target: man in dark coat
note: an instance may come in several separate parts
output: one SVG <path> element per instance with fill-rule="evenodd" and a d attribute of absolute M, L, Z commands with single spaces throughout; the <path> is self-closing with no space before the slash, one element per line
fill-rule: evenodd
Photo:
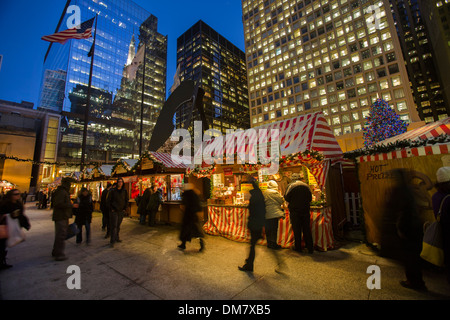
<path fill-rule="evenodd" d="M 149 226 L 155 226 L 156 224 L 155 217 L 156 219 L 156 214 L 158 211 L 159 206 L 162 204 L 162 197 L 161 192 L 156 186 L 153 187 L 153 192 L 150 197 L 146 209 L 149 214 Z"/>
<path fill-rule="evenodd" d="M 78 204 L 78 207 L 76 211 L 76 216 L 75 221 L 80 231 L 76 237 L 76 243 L 79 244 L 82 242 L 82 227 L 85 226 L 86 232 L 86 244 L 90 244 L 90 225 L 92 221 L 93 204 L 92 200 L 92 196 L 86 188 L 82 188 L 79 196 L 77 200 Z"/>
<path fill-rule="evenodd" d="M 250 192 L 250 199 L 248 208 L 249 210 L 248 228 L 250 231 L 251 236 L 250 245 L 250 252 L 245 264 L 242 267 L 238 266 L 239 270 L 244 271 L 253 271 L 255 256 L 255 247 L 258 240 L 262 238 L 262 230 L 265 224 L 265 219 L 266 211 L 264 195 L 263 194 L 255 180 L 251 177 L 247 177 L 245 182 L 252 184 L 253 188 Z"/>
<path fill-rule="evenodd" d="M 53 214 L 52 219 L 55 223 L 55 236 L 52 254 L 56 261 L 62 261 L 67 259 L 64 253 L 65 247 L 65 242 L 67 234 L 69 224 L 69 220 L 72 216 L 72 209 L 79 206 L 76 204 L 72 204 L 69 192 L 70 192 L 71 180 L 70 178 L 63 178 L 60 186 L 56 190 L 54 194 L 53 205 Z"/>
<path fill-rule="evenodd" d="M 314 246 L 313 241 L 310 223 L 310 204 L 312 200 L 312 194 L 308 185 L 300 180 L 300 176 L 294 173 L 292 177 L 293 182 L 289 185 L 284 198 L 288 204 L 290 219 L 294 235 L 295 246 L 294 250 L 298 252 L 302 252 L 301 241 L 303 236 L 308 253 L 312 254 Z"/>
<path fill-rule="evenodd" d="M 197 213 L 203 210 L 200 203 L 200 199 L 198 195 L 195 191 L 193 185 L 187 182 L 184 187 L 184 191 L 182 197 L 182 209 L 184 213 L 182 221 L 180 233 L 180 237 L 179 237 L 182 242 L 183 243 L 177 247 L 183 250 L 186 248 L 186 242 L 190 242 L 192 238 L 199 238 L 200 244 L 200 252 L 204 250 L 204 242 L 203 238 L 204 236 Z"/>
<path fill-rule="evenodd" d="M 150 198 L 152 194 L 152 190 L 149 186 L 148 188 L 146 188 L 139 202 L 138 207 L 137 213 L 140 215 L 140 224 L 145 225 L 146 216 L 148 215 L 147 208 L 147 206 L 150 200 Z M 150 217 L 149 219 L 149 224 L 150 222 Z"/>
<path fill-rule="evenodd" d="M 124 185 L 124 182 L 122 178 L 118 178 L 116 187 L 111 189 L 108 195 L 109 200 L 108 200 L 110 212 L 110 221 L 111 231 L 110 246 L 114 247 L 115 242 L 121 242 L 119 237 L 120 227 L 124 216 L 128 207 L 128 193 Z"/>
<path fill-rule="evenodd" d="M 109 237 L 110 236 L 110 232 L 109 211 L 108 203 L 107 199 L 108 193 L 111 189 L 112 186 L 110 182 L 108 182 L 106 187 L 103 191 L 101 197 L 100 209 L 102 212 L 102 231 L 104 231 L 106 227 L 106 232 L 105 239 Z"/>

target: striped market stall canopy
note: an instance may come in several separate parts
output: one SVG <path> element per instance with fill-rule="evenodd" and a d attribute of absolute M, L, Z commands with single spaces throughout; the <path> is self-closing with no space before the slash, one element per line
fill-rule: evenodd
<path fill-rule="evenodd" d="M 368 155 L 364 155 L 355 159 L 359 162 L 372 161 L 387 160 L 439 154 L 448 154 L 450 147 L 450 140 L 448 139 L 450 131 L 450 118 L 431 123 L 420 128 L 415 129 L 394 137 L 387 139 L 376 144 L 376 146 L 387 145 L 397 143 L 400 141 L 409 141 L 413 143 L 416 142 L 425 141 L 431 139 L 437 139 L 441 137 L 446 137 L 443 143 L 437 143 L 414 147 L 404 148 L 383 153 Z"/>
<path fill-rule="evenodd" d="M 273 141 L 279 140 L 280 166 L 293 166 L 302 164 L 307 166 L 316 178 L 320 186 L 324 187 L 330 165 L 343 159 L 343 153 L 322 112 L 317 112 L 288 119 L 245 130 L 243 134 L 229 135 L 208 140 L 203 143 L 203 149 L 196 153 L 196 157 L 207 154 L 217 158 L 217 155 L 234 155 L 245 154 L 247 161 L 250 159 L 257 159 L 258 151 L 261 145 L 267 147 L 267 152 L 266 156 L 270 156 L 270 146 Z M 320 160 L 312 156 L 312 153 L 321 155 Z"/>
<path fill-rule="evenodd" d="M 149 153 L 152 159 L 160 163 L 165 167 L 168 168 L 175 168 L 186 169 L 188 165 L 181 163 L 177 163 L 172 160 L 172 155 L 168 153 L 163 153 L 150 151 Z"/>

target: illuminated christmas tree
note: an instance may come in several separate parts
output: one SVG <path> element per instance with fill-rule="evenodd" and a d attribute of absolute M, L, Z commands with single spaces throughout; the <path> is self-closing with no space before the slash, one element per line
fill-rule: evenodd
<path fill-rule="evenodd" d="M 370 108 L 370 113 L 368 117 L 366 117 L 366 123 L 363 129 L 363 134 L 365 147 L 369 147 L 376 143 L 400 134 L 406 132 L 408 124 L 406 121 L 400 119 L 400 117 L 388 104 L 384 99 L 378 99 Z"/>

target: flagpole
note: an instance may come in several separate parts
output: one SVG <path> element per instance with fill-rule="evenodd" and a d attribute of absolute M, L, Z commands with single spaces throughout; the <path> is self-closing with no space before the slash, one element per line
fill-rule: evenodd
<path fill-rule="evenodd" d="M 57 33 L 62 23 L 64 17 L 70 4 L 71 0 L 67 0 L 66 4 L 59 21 L 55 31 L 55 33 Z M 46 60 L 51 49 L 53 44 L 53 42 L 50 42 L 49 46 L 44 58 L 44 65 L 46 61 Z"/>
<path fill-rule="evenodd" d="M 96 36 L 97 28 L 98 14 L 96 14 L 95 25 L 94 38 L 92 48 L 90 71 L 89 79 L 87 96 L 85 112 L 84 123 L 83 139 L 82 144 L 82 154 L 80 170 L 82 172 L 85 166 L 86 159 L 86 155 L 87 149 L 86 151 L 87 137 L 87 130 L 89 119 L 90 104 L 91 96 L 92 77 L 93 73 L 94 60 L 95 52 Z"/>
<path fill-rule="evenodd" d="M 145 80 L 146 60 L 146 51 L 147 45 L 146 47 L 146 42 L 144 42 L 144 54 L 143 58 L 144 60 L 143 69 L 142 88 L 141 107 L 140 135 L 139 154 L 140 159 L 142 155 L 143 139 L 143 120 L 144 102 L 145 84 Z"/>

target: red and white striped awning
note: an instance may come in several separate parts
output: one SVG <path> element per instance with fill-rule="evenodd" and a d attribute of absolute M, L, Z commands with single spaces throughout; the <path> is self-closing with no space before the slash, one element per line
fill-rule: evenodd
<path fill-rule="evenodd" d="M 187 165 L 184 164 L 180 162 L 181 163 L 176 163 L 172 161 L 172 155 L 168 153 L 162 153 L 150 151 L 149 154 L 158 162 L 162 163 L 164 167 L 169 168 L 175 168 L 186 169 Z"/>
<path fill-rule="evenodd" d="M 389 143 L 393 143 L 397 141 L 407 140 L 416 141 L 420 139 L 425 140 L 423 139 L 428 139 L 437 137 L 443 134 L 450 135 L 450 117 L 445 119 L 428 124 L 424 126 L 404 133 L 400 135 L 389 138 L 376 144 L 377 145 L 382 145 L 380 144 L 388 145 Z"/>
<path fill-rule="evenodd" d="M 248 129 L 242 134 L 238 136 L 236 144 L 227 144 L 226 139 L 219 139 L 209 140 L 204 143 L 203 150 L 209 150 L 215 154 L 233 154 L 243 152 L 252 156 L 257 154 L 256 146 L 270 142 L 278 138 L 280 146 L 280 156 L 286 156 L 306 151 L 318 151 L 322 153 L 325 159 L 337 159 L 342 158 L 343 153 L 322 112 L 304 115 Z M 266 129 L 268 132 L 266 136 L 260 136 L 260 129 Z M 278 130 L 279 135 L 271 136 L 271 130 Z"/>
<path fill-rule="evenodd" d="M 442 143 L 440 144 L 428 145 L 417 147 L 407 148 L 400 150 L 396 150 L 379 154 L 362 156 L 357 158 L 358 163 L 359 162 L 378 161 L 405 158 L 438 154 L 449 154 L 450 147 L 450 143 Z M 386 145 L 400 141 L 407 140 L 414 141 L 430 139 L 438 137 L 442 135 L 449 135 L 450 131 L 450 116 L 449 118 L 428 124 L 420 128 L 415 129 L 402 134 L 377 143 L 377 145 Z"/>
<path fill-rule="evenodd" d="M 198 150 L 208 154 L 217 155 L 226 155 L 245 153 L 248 157 L 247 159 L 257 158 L 257 146 L 261 145 L 269 145 L 273 140 L 278 139 L 280 147 L 280 157 L 287 156 L 307 151 L 318 151 L 324 156 L 324 161 L 318 161 L 314 159 L 298 159 L 301 161 L 297 165 L 303 164 L 307 166 L 315 177 L 321 187 L 324 187 L 330 164 L 343 158 L 343 153 L 322 112 L 318 112 L 275 122 L 246 130 L 245 133 L 237 136 L 237 143 L 233 144 L 228 144 L 225 138 L 216 138 L 206 141 L 203 145 L 203 150 Z M 260 129 L 267 129 L 267 135 L 261 136 Z M 272 129 L 278 130 L 278 135 L 271 136 Z M 287 165 L 289 166 L 294 165 L 294 161 Z M 270 147 L 266 148 L 269 155 Z M 196 156 L 200 155 L 199 151 Z"/>

